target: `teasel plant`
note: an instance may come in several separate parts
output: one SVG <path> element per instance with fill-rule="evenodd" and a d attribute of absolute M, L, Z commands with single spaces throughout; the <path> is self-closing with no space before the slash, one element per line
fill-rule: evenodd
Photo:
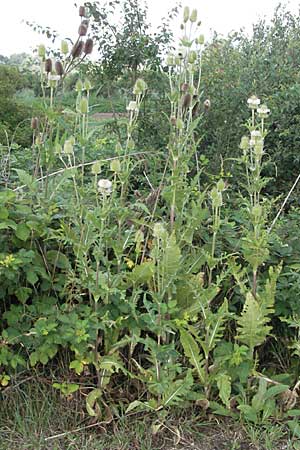
<path fill-rule="evenodd" d="M 173 231 L 176 214 L 176 197 L 178 188 L 181 182 L 186 180 L 189 162 L 193 155 L 196 160 L 197 171 L 198 175 L 200 171 L 197 153 L 197 144 L 195 136 L 195 129 L 199 121 L 198 110 L 199 111 L 202 57 L 204 37 L 200 32 L 201 21 L 197 21 L 197 9 L 190 11 L 189 7 L 185 7 L 183 13 L 183 21 L 181 28 L 183 35 L 180 40 L 180 46 L 177 52 L 168 56 L 167 60 L 170 91 L 170 136 L 168 145 L 169 155 L 169 161 L 171 169 L 171 182 L 170 227 Z"/>
<path fill-rule="evenodd" d="M 265 125 L 265 121 L 268 117 L 270 110 L 266 105 L 262 105 L 259 98 L 254 95 L 248 99 L 248 105 L 251 111 L 251 118 L 248 124 L 249 135 L 241 138 L 240 148 L 244 154 L 242 158 L 246 172 L 246 186 L 249 197 L 249 205 L 248 209 L 249 219 L 251 226 L 243 240 L 243 250 L 246 261 L 251 265 L 253 274 L 252 289 L 252 293 L 255 298 L 257 291 L 257 283 L 258 269 L 267 259 L 269 254 L 268 247 L 267 216 L 268 212 L 268 206 L 266 200 L 262 195 L 262 190 L 268 184 L 268 179 L 262 175 L 262 171 L 264 164 L 264 158 L 266 154 L 264 147 L 264 143 L 267 132 Z"/>

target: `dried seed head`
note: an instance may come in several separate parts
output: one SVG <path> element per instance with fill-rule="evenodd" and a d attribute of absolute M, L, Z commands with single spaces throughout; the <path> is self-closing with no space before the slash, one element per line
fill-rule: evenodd
<path fill-rule="evenodd" d="M 187 93 L 185 92 L 187 92 L 189 88 L 189 84 L 187 83 L 182 83 L 181 86 L 181 92 Z"/>
<path fill-rule="evenodd" d="M 57 75 L 62 76 L 64 72 L 63 66 L 61 62 L 60 61 L 56 61 L 55 64 L 55 70 L 57 74 Z"/>
<path fill-rule="evenodd" d="M 44 45 L 42 44 L 38 46 L 38 56 L 43 60 L 45 59 L 46 51 L 46 49 Z"/>
<path fill-rule="evenodd" d="M 85 7 L 84 6 L 80 6 L 79 9 L 79 15 L 80 17 L 84 17 L 85 15 Z"/>
<path fill-rule="evenodd" d="M 176 126 L 176 124 L 177 120 L 175 116 L 173 116 L 170 118 L 170 122 L 172 126 Z"/>
<path fill-rule="evenodd" d="M 87 55 L 92 53 L 93 49 L 93 40 L 90 38 L 88 38 L 85 43 L 84 46 L 84 54 Z"/>
<path fill-rule="evenodd" d="M 87 32 L 87 27 L 83 24 L 82 23 L 79 27 L 78 32 L 79 36 L 86 36 Z"/>
<path fill-rule="evenodd" d="M 39 119 L 37 117 L 33 117 L 31 120 L 31 128 L 34 130 L 38 129 L 39 125 Z"/>
<path fill-rule="evenodd" d="M 69 49 L 67 41 L 63 40 L 62 39 L 61 46 L 61 52 L 65 55 L 67 55 L 69 51 Z"/>
<path fill-rule="evenodd" d="M 73 47 L 71 51 L 71 56 L 72 54 L 73 59 L 80 57 L 81 54 L 83 49 L 84 43 L 83 41 L 78 41 Z"/>
<path fill-rule="evenodd" d="M 47 73 L 51 73 L 52 69 L 52 60 L 49 58 L 48 57 L 45 61 L 45 72 Z"/>
<path fill-rule="evenodd" d="M 182 100 L 182 105 L 183 109 L 188 109 L 191 105 L 191 103 L 192 99 L 191 94 L 187 93 L 188 94 L 185 94 Z"/>

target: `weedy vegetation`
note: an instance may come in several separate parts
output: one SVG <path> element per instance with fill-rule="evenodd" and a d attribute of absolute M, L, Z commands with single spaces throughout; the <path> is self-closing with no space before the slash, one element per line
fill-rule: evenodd
<path fill-rule="evenodd" d="M 217 94 L 218 80 L 209 82 L 208 64 L 217 64 L 213 52 L 243 52 L 230 41 L 205 43 L 197 11 L 183 8 L 180 44 L 171 50 L 171 34 L 167 18 L 158 34 L 151 38 L 145 10 L 134 0 L 123 2 L 123 31 L 118 35 L 109 15 L 121 4 L 116 1 L 107 5 L 107 15 L 97 2 L 80 6 L 78 37 L 74 42 L 63 40 L 59 50 L 48 50 L 43 44 L 37 49 L 35 71 L 37 106 L 25 131 L 30 131 L 30 142 L 25 149 L 11 130 L 6 131 L 1 150 L 0 225 L 0 354 L 1 448 L 104 448 L 203 448 L 296 448 L 300 448 L 299 403 L 300 378 L 299 253 L 298 232 L 299 210 L 288 203 L 295 190 L 281 197 L 271 176 L 272 109 L 264 89 L 261 100 L 253 79 L 252 92 L 242 89 L 244 120 L 242 128 L 231 123 L 229 132 L 218 119 L 221 89 Z M 94 114 L 100 90 L 113 116 L 107 123 L 96 120 Z M 100 64 L 88 60 L 97 45 L 102 51 Z M 141 12 L 141 34 L 133 34 L 137 10 Z M 3 66 L 4 83 L 16 83 L 7 77 L 10 70 L 18 77 L 18 70 Z M 221 144 L 227 150 L 216 159 L 210 152 Z M 123 113 L 119 118 L 115 112 L 115 102 Z M 17 107 L 17 102 L 7 104 L 8 111 Z M 235 131 L 234 139 L 228 143 L 227 137 Z M 100 30 L 109 26 L 109 36 Z M 264 33 L 262 24 L 255 33 Z M 212 422 L 218 431 L 211 434 Z M 127 77 L 118 77 L 125 69 Z"/>

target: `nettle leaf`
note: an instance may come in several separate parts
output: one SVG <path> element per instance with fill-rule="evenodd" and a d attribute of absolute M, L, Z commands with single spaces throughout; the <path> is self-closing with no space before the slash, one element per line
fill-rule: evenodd
<path fill-rule="evenodd" d="M 34 180 L 32 176 L 25 171 L 21 169 L 15 169 L 15 171 L 16 171 L 20 181 L 23 185 L 28 186 L 32 186 L 34 182 Z"/>
<path fill-rule="evenodd" d="M 102 396 L 102 391 L 99 389 L 95 389 L 90 392 L 86 398 L 86 408 L 89 415 L 93 417 L 100 417 L 101 413 L 100 406 L 96 403 L 98 399 Z"/>
<path fill-rule="evenodd" d="M 222 401 L 228 409 L 230 406 L 231 384 L 231 377 L 225 373 L 220 373 L 216 378 L 217 384 L 219 391 L 219 395 Z"/>
<path fill-rule="evenodd" d="M 15 233 L 19 240 L 25 241 L 29 238 L 30 234 L 30 230 L 26 224 L 25 223 L 22 223 L 18 224 L 16 229 L 15 232 Z"/>
<path fill-rule="evenodd" d="M 180 339 L 182 347 L 183 347 L 185 356 L 187 357 L 192 365 L 196 370 L 198 374 L 199 380 L 203 383 L 205 379 L 204 360 L 201 354 L 197 343 L 191 334 L 184 329 L 180 329 Z"/>

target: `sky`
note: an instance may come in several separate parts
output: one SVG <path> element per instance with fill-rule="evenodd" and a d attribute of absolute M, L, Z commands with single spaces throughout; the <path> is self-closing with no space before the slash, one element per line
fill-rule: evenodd
<path fill-rule="evenodd" d="M 31 30 L 24 22 L 28 21 L 35 22 L 40 25 L 47 26 L 58 31 L 61 38 L 68 37 L 75 37 L 77 31 L 79 18 L 73 0 L 1 0 L 1 14 L 2 18 L 0 29 L 0 54 L 7 56 L 11 54 L 25 52 L 30 54 L 34 48 L 41 43 L 47 44 L 47 39 Z M 251 32 L 252 24 L 262 17 L 271 18 L 279 0 L 182 0 L 183 5 L 198 9 L 198 16 L 202 22 L 203 32 L 209 40 L 213 30 L 225 35 L 231 31 L 245 28 L 246 32 Z M 155 26 L 159 25 L 161 19 L 176 2 L 176 0 L 148 0 L 150 22 Z M 281 2 L 288 5 L 288 9 L 295 13 L 299 11 L 300 0 L 285 0 Z M 174 30 L 179 29 L 179 17 L 174 24 Z M 105 2 L 100 0 L 100 4 Z"/>

